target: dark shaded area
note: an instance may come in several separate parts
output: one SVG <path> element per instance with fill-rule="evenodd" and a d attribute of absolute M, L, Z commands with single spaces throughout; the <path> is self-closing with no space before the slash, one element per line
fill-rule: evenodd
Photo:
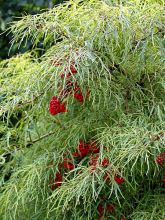
<path fill-rule="evenodd" d="M 10 54 L 8 54 L 10 46 L 10 42 L 12 37 L 11 34 L 7 35 L 5 34 L 7 33 L 2 34 L 13 20 L 18 20 L 19 18 L 17 17 L 21 17 L 26 14 L 33 14 L 40 13 L 41 9 L 51 8 L 55 5 L 63 2 L 63 0 L 11 0 L 3 1 L 5 0 L 0 0 L 0 60 L 8 58 L 19 52 L 19 53 L 23 53 L 29 49 L 30 49 L 31 45 L 30 41 L 25 48 L 20 48 L 18 51 L 17 46 L 17 44 L 11 49 Z"/>

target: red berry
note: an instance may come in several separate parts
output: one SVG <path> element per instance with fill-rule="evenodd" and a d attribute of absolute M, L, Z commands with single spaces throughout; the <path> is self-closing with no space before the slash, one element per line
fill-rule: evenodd
<path fill-rule="evenodd" d="M 64 103 L 61 103 L 59 106 L 59 111 L 62 112 L 66 112 L 66 108 Z"/>
<path fill-rule="evenodd" d="M 120 185 L 124 183 L 125 182 L 124 178 L 120 177 L 119 175 L 115 175 L 114 178 L 114 179 L 118 185 Z"/>
<path fill-rule="evenodd" d="M 159 165 L 163 165 L 164 161 L 164 158 L 160 155 L 158 155 L 155 162 Z"/>
<path fill-rule="evenodd" d="M 163 181 L 164 184 L 165 182 L 165 177 L 164 175 L 162 182 Z"/>
<path fill-rule="evenodd" d="M 109 165 L 109 159 L 108 158 L 104 158 L 102 161 L 102 166 L 104 166 L 105 167 Z"/>
<path fill-rule="evenodd" d="M 66 78 L 72 77 L 70 76 L 77 73 L 77 71 L 74 65 L 72 64 L 71 63 L 69 70 L 70 71 L 66 74 L 66 73 L 68 70 L 68 68 L 66 68 L 64 69 L 64 73 L 61 74 L 61 78 L 64 78 L 66 76 Z"/>
<path fill-rule="evenodd" d="M 83 103 L 84 99 L 84 97 L 82 93 L 81 89 L 76 83 L 74 90 L 74 96 L 79 102 Z"/>
<path fill-rule="evenodd" d="M 72 153 L 73 157 L 85 157 L 89 152 L 89 150 L 84 148 L 83 150 L 82 148 L 80 152 L 74 152 Z"/>
<path fill-rule="evenodd" d="M 57 187 L 61 186 L 62 182 L 62 176 L 60 172 L 57 172 L 55 178 L 51 184 L 50 183 L 52 191 L 54 191 Z"/>
<path fill-rule="evenodd" d="M 55 115 L 62 112 L 67 112 L 67 110 L 64 103 L 61 103 L 56 96 L 53 96 L 51 100 L 50 99 L 49 110 L 50 114 Z"/>
<path fill-rule="evenodd" d="M 89 150 L 93 153 L 99 153 L 100 151 L 99 145 L 98 147 L 97 144 L 95 142 L 91 142 L 89 145 Z"/>
<path fill-rule="evenodd" d="M 98 211 L 100 216 L 102 216 L 104 213 L 104 208 L 102 204 L 100 203 L 97 208 Z"/>
<path fill-rule="evenodd" d="M 74 169 L 74 165 L 70 162 L 64 162 L 63 165 L 65 169 L 72 170 Z"/>
<path fill-rule="evenodd" d="M 87 144 L 82 140 L 80 140 L 79 145 L 79 150 L 86 148 L 88 148 L 88 144 Z"/>
<path fill-rule="evenodd" d="M 83 94 L 81 93 L 77 94 L 79 93 L 74 93 L 74 98 L 76 98 L 79 102 L 83 103 L 84 99 Z"/>
<path fill-rule="evenodd" d="M 114 210 L 114 205 L 112 204 L 107 204 L 106 209 L 106 211 L 108 211 L 112 213 Z"/>
<path fill-rule="evenodd" d="M 80 152 L 75 151 L 77 152 L 73 152 L 73 156 L 76 157 L 84 157 L 90 153 L 99 153 L 100 149 L 99 148 L 96 144 L 91 144 L 93 145 L 89 144 L 84 143 L 81 139 L 79 143 L 78 150 Z M 92 165 L 92 161 L 90 162 Z M 92 160 L 92 158 L 90 159 Z"/>
<path fill-rule="evenodd" d="M 85 149 L 81 149 L 80 153 L 81 157 L 85 157 L 89 152 L 89 149 L 83 148 Z"/>
<path fill-rule="evenodd" d="M 77 72 L 77 71 L 74 65 L 73 64 L 70 66 L 70 70 L 72 74 L 76 74 Z"/>
<path fill-rule="evenodd" d="M 81 157 L 81 154 L 77 152 L 74 152 L 72 153 L 73 157 Z"/>
<path fill-rule="evenodd" d="M 125 216 L 122 215 L 121 220 L 125 220 Z"/>
<path fill-rule="evenodd" d="M 66 77 L 65 76 L 64 72 L 63 74 L 62 72 L 60 76 L 62 77 L 60 78 L 62 78 Z"/>
<path fill-rule="evenodd" d="M 80 139 L 79 148 L 80 154 L 82 157 L 87 155 L 89 153 L 89 149 L 88 144 L 86 144 L 81 140 Z"/>

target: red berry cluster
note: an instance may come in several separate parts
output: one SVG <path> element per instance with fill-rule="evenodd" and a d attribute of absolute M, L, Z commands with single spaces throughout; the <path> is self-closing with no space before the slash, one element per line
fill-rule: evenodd
<path fill-rule="evenodd" d="M 111 203 L 108 203 L 103 205 L 103 202 L 102 202 L 98 204 L 97 208 L 98 214 L 99 212 L 99 216 L 98 220 L 101 220 L 104 215 L 109 213 L 111 214 L 115 214 L 115 205 Z M 120 220 L 118 219 L 122 220 L 125 220 L 125 218 L 123 214 L 119 219 L 117 216 L 116 220 Z"/>
<path fill-rule="evenodd" d="M 84 143 L 84 141 L 80 140 L 78 147 L 78 148 L 74 153 L 73 151 L 73 156 L 76 157 L 84 157 L 91 153 L 99 153 L 100 151 L 100 147 L 98 146 L 97 145 L 94 141 L 90 141 L 89 143 Z"/>
<path fill-rule="evenodd" d="M 107 212 L 112 213 L 113 213 L 115 209 L 115 206 L 112 204 L 108 204 L 104 205 L 101 203 L 100 202 L 98 206 L 97 207 L 97 211 L 98 209 L 99 216 L 98 220 L 101 220 L 104 214 L 105 213 L 109 213 Z"/>
<path fill-rule="evenodd" d="M 114 179 L 117 184 L 120 185 L 124 183 L 125 181 L 125 179 L 119 175 L 117 174 L 118 175 L 114 175 Z M 105 174 L 103 177 L 104 181 L 107 182 L 111 181 L 110 174 L 109 170 L 108 172 L 107 170 Z"/>
<path fill-rule="evenodd" d="M 81 140 L 79 143 L 78 148 L 75 152 L 72 153 L 72 158 L 64 158 L 62 163 L 59 164 L 59 171 L 57 172 L 55 177 L 53 181 L 51 181 L 50 186 L 51 184 L 51 189 L 54 190 L 59 186 L 61 186 L 62 182 L 62 178 L 63 168 L 65 171 L 69 170 L 73 170 L 75 167 L 75 160 L 76 158 L 80 159 L 78 160 L 79 162 L 86 156 L 93 153 L 99 153 L 100 149 L 96 144 L 95 142 L 91 141 L 90 143 L 86 144 Z"/>
<path fill-rule="evenodd" d="M 66 84 L 65 88 L 60 91 L 60 96 L 63 98 L 69 97 L 68 96 L 73 94 L 75 99 L 76 99 L 81 103 L 85 102 L 84 101 L 84 96 L 80 87 L 77 83 L 74 83 L 69 80 L 66 82 Z"/>
<path fill-rule="evenodd" d="M 49 106 L 49 110 L 50 114 L 55 115 L 62 112 L 67 112 L 67 110 L 65 106 L 65 103 L 60 102 L 58 98 L 55 96 L 53 96 L 50 102 Z"/>
<path fill-rule="evenodd" d="M 77 72 L 76 68 L 74 64 L 71 64 L 69 70 L 66 68 L 64 70 L 65 73 L 62 73 L 61 76 L 62 79 L 66 78 L 66 84 L 64 89 L 60 88 L 59 95 L 59 97 L 55 96 L 53 96 L 50 102 L 49 106 L 49 110 L 50 114 L 55 115 L 62 112 L 66 112 L 67 110 L 65 106 L 65 103 L 63 103 L 59 100 L 67 97 L 73 94 L 75 99 L 76 99 L 81 103 L 83 103 L 85 98 L 82 91 L 81 87 L 75 82 L 72 81 L 72 76 L 76 74 Z M 88 97 L 90 93 L 89 90 L 88 92 L 87 90 L 86 97 Z M 66 71 L 68 70 L 68 72 Z"/>
<path fill-rule="evenodd" d="M 158 154 L 156 158 L 155 161 L 159 166 L 164 167 L 163 165 L 165 165 L 165 152 L 161 153 L 159 156 Z M 162 181 L 164 185 L 165 183 L 165 176 L 163 176 Z"/>
<path fill-rule="evenodd" d="M 118 185 L 120 185 L 124 183 L 125 181 L 126 180 L 122 177 L 118 175 L 116 175 L 115 174 L 114 179 Z"/>
<path fill-rule="evenodd" d="M 73 83 L 72 80 L 72 76 L 76 74 L 77 72 L 77 71 L 74 64 L 71 64 L 69 70 L 69 72 L 66 71 L 69 69 L 65 68 L 64 72 L 66 73 L 62 73 L 61 76 L 62 79 L 66 77 L 66 86 L 60 93 L 64 98 L 68 96 L 69 95 L 73 94 L 76 99 L 81 103 L 85 102 L 84 101 L 84 96 L 80 87 L 77 83 Z"/>
<path fill-rule="evenodd" d="M 71 64 L 69 70 L 69 72 L 66 71 L 69 69 L 65 68 L 64 71 L 64 72 L 66 72 L 61 74 L 61 78 L 65 78 L 66 75 L 66 78 L 70 78 L 71 76 L 76 74 L 77 73 L 77 69 L 76 69 L 74 64 Z"/>
<path fill-rule="evenodd" d="M 56 174 L 54 179 L 50 181 L 50 186 L 53 192 L 57 187 L 61 186 L 62 182 L 62 178 L 63 180 L 61 172 L 59 170 Z"/>
<path fill-rule="evenodd" d="M 50 186 L 53 192 L 57 187 L 58 187 L 62 185 L 63 177 L 63 169 L 64 171 L 69 170 L 73 170 L 75 167 L 73 163 L 73 160 L 70 158 L 64 158 L 63 162 L 59 164 L 59 171 L 56 173 L 55 178 L 50 181 Z"/>
<path fill-rule="evenodd" d="M 89 173 L 93 174 L 92 173 L 98 169 L 96 168 L 101 166 L 105 168 L 109 166 L 110 163 L 108 158 L 103 158 L 101 161 L 99 156 L 100 148 L 96 143 L 96 142 L 92 140 L 87 143 L 86 143 L 82 140 L 81 139 L 78 145 L 78 148 L 72 153 L 72 157 L 67 158 L 67 157 L 64 158 L 62 163 L 59 164 L 59 170 L 56 175 L 53 181 L 51 181 L 51 187 L 53 191 L 56 187 L 61 186 L 62 182 L 62 175 L 64 169 L 65 173 L 68 171 L 73 170 L 81 161 L 83 159 L 86 157 L 88 162 L 87 165 L 90 169 Z M 117 184 L 120 185 L 124 183 L 126 181 L 122 177 L 118 175 L 114 175 L 114 179 Z M 105 171 L 106 173 L 103 177 L 103 178 L 106 182 L 110 182 L 109 171 Z"/>
<path fill-rule="evenodd" d="M 110 172 L 107 170 L 110 163 L 109 158 L 105 158 L 101 159 L 99 154 L 100 152 L 100 147 L 94 140 L 90 140 L 90 141 L 86 143 L 82 140 L 80 140 L 77 149 L 73 152 L 71 157 L 67 157 L 66 154 L 63 160 L 59 165 L 58 170 L 53 179 L 51 179 L 50 184 L 52 191 L 61 186 L 65 175 L 70 171 L 74 169 L 78 166 L 81 161 L 87 161 L 87 165 L 90 169 L 89 173 L 92 174 L 97 170 L 99 172 L 97 168 L 101 166 L 105 169 L 105 174 L 102 179 L 106 182 L 110 182 L 111 178 L 110 177 Z M 72 64 L 69 69 L 65 69 L 61 75 L 61 79 L 65 79 L 65 88 L 60 88 L 59 97 L 55 96 L 50 100 L 49 109 L 50 114 L 55 115 L 64 112 L 68 112 L 64 102 L 62 102 L 62 99 L 67 97 L 72 94 L 76 100 L 77 99 L 82 104 L 87 96 L 88 97 L 91 92 L 87 91 L 86 96 L 84 96 L 80 87 L 77 83 L 72 80 L 72 76 L 76 74 L 77 72 L 76 68 L 74 64 Z M 97 208 L 99 215 L 100 220 L 105 213 L 114 213 L 114 204 L 107 204 L 103 206 L 100 202 Z M 124 178 L 119 175 L 112 174 L 115 182 L 120 185 L 125 182 Z M 125 218 L 120 218 L 123 220 Z"/>
<path fill-rule="evenodd" d="M 157 164 L 162 166 L 163 164 L 164 166 L 165 158 L 165 152 L 163 152 L 163 153 L 157 156 L 155 161 Z"/>

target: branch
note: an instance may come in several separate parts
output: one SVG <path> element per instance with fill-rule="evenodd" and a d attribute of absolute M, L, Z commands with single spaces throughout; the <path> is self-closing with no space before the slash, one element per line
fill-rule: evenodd
<path fill-rule="evenodd" d="M 158 133 L 158 134 L 151 136 L 151 143 L 156 142 L 154 141 L 159 141 L 160 139 L 165 137 L 165 132 L 163 131 L 161 132 Z"/>
<path fill-rule="evenodd" d="M 46 134 L 37 139 L 34 140 L 26 144 L 25 147 L 28 148 L 34 144 L 35 143 L 43 139 L 52 135 L 56 133 L 57 132 L 50 132 Z"/>
<path fill-rule="evenodd" d="M 34 144 L 52 135 L 56 133 L 56 131 L 52 132 L 50 132 L 46 134 L 45 134 L 38 138 L 32 141 L 28 142 L 25 146 L 25 148 L 29 148 Z M 14 154 L 14 151 L 13 151 L 9 153 L 2 154 L 2 157 L 5 158 L 5 161 L 10 157 L 13 152 Z M 59 126 L 63 129 L 66 129 L 61 123 L 59 120 L 57 121 L 58 120 L 54 121 L 56 124 L 61 125 Z M 21 149 L 17 147 L 18 151 L 19 150 Z"/>
<path fill-rule="evenodd" d="M 163 35 L 164 31 L 161 29 L 160 28 L 157 32 L 152 34 L 152 33 L 147 36 L 143 38 L 138 41 L 137 40 L 133 42 L 133 47 L 130 49 L 132 50 L 136 48 L 140 42 L 145 41 L 147 38 L 152 36 L 153 35 L 157 35 L 158 33 L 162 33 Z"/>

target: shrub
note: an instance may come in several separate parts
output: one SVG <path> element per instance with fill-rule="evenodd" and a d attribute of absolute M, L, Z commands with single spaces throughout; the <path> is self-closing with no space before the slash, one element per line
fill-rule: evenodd
<path fill-rule="evenodd" d="M 19 21 L 13 23 L 10 30 L 13 34 L 12 45 L 19 42 L 22 47 L 29 38 L 33 43 L 33 50 L 0 63 L 1 135 L 1 174 L 0 215 L 3 220 L 14 219 L 18 220 L 36 219 L 40 220 L 44 219 L 73 219 L 77 220 L 96 219 L 134 219 L 165 219 L 164 207 L 165 171 L 165 87 L 163 34 L 163 1 L 128 1 L 120 2 L 91 0 L 85 1 L 74 0 L 64 4 L 38 15 L 27 15 Z M 46 52 L 40 57 L 36 57 L 37 45 L 42 40 Z"/>

